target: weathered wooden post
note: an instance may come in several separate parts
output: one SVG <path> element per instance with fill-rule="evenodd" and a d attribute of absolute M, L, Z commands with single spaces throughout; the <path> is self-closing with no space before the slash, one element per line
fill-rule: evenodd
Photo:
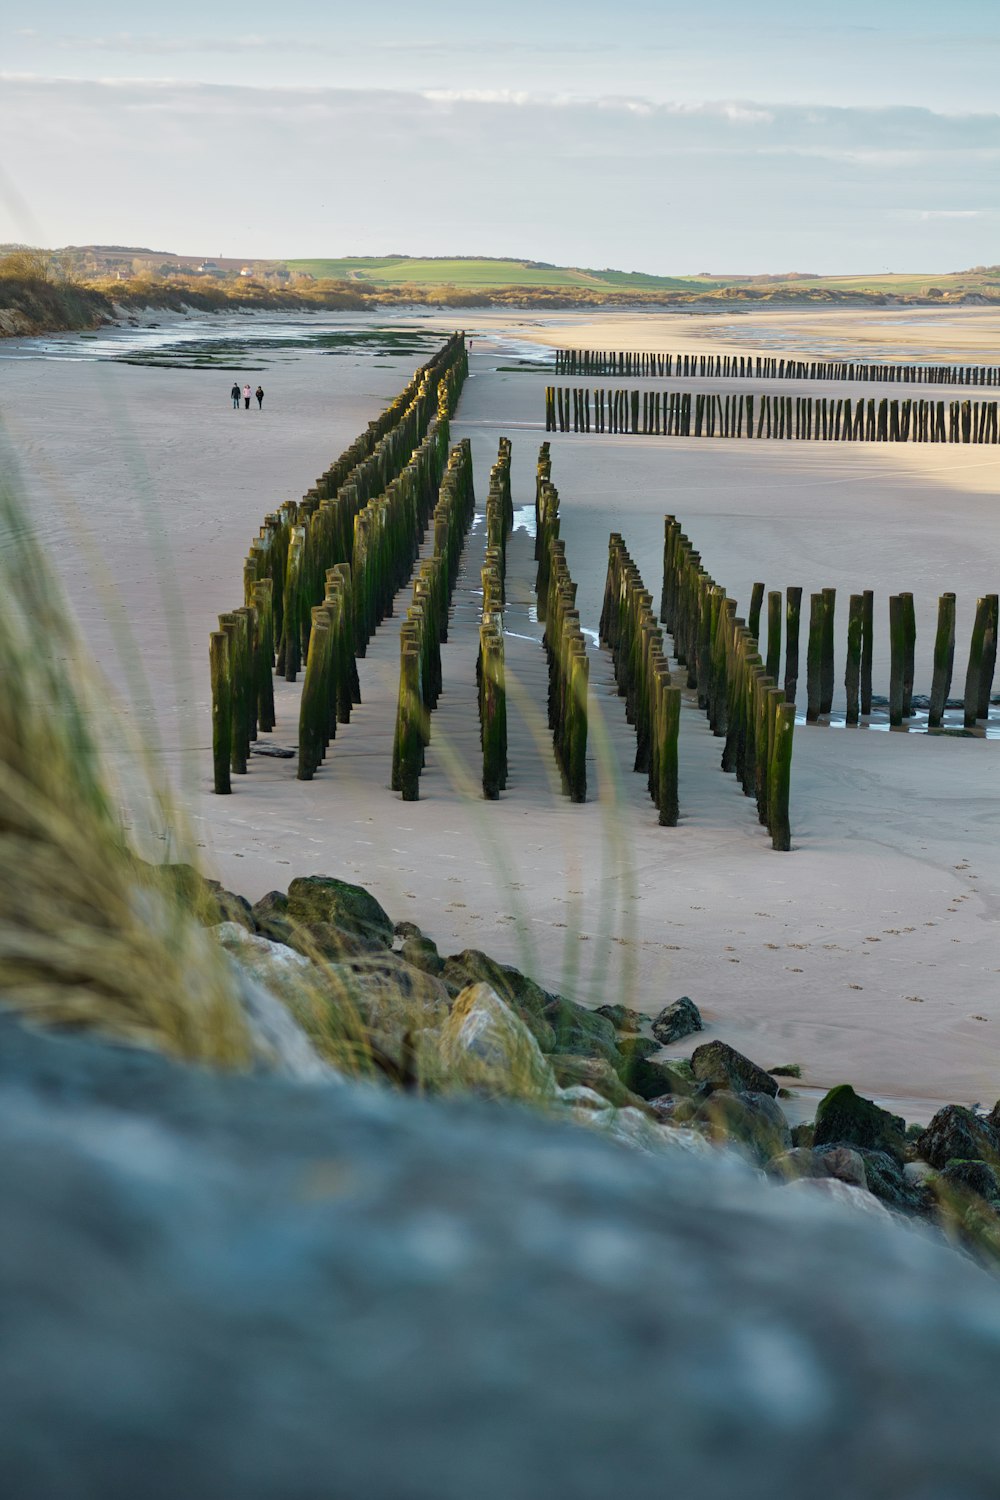
<path fill-rule="evenodd" d="M 231 794 L 230 762 L 232 751 L 232 711 L 229 672 L 229 652 L 227 631 L 221 630 L 210 635 L 210 667 L 211 679 L 214 791 L 218 794 Z"/>
<path fill-rule="evenodd" d="M 890 664 L 889 718 L 891 727 L 900 727 L 903 722 L 904 680 L 906 649 L 906 634 L 905 603 L 901 596 L 894 595 L 889 598 Z"/>
<path fill-rule="evenodd" d="M 867 590 L 862 592 L 862 648 L 860 694 L 862 715 L 867 716 L 871 714 L 872 702 L 873 629 L 874 621 L 874 591 Z"/>
<path fill-rule="evenodd" d="M 820 713 L 828 716 L 832 710 L 835 678 L 835 614 L 836 592 L 835 588 L 824 588 L 822 592 L 823 606 L 822 640 L 821 693 Z"/>
<path fill-rule="evenodd" d="M 815 593 L 810 595 L 810 612 L 807 648 L 807 722 L 816 722 L 820 718 L 822 699 L 822 689 L 821 680 L 823 656 L 824 598 L 822 593 Z"/>
<path fill-rule="evenodd" d="M 998 595 L 987 595 L 988 613 L 984 637 L 977 708 L 977 718 L 988 720 L 991 693 L 997 653 L 998 599 Z"/>
<path fill-rule="evenodd" d="M 782 595 L 780 591 L 773 590 L 768 592 L 768 623 L 766 665 L 766 674 L 777 682 L 780 671 L 782 611 Z"/>
<path fill-rule="evenodd" d="M 788 852 L 791 848 L 790 809 L 790 784 L 795 715 L 794 704 L 784 703 L 777 706 L 774 724 L 774 740 L 770 764 L 768 800 L 769 821 L 773 850 Z"/>
<path fill-rule="evenodd" d="M 755 582 L 752 587 L 751 599 L 748 617 L 748 627 L 755 640 L 759 642 L 760 628 L 760 617 L 766 585 L 762 582 Z"/>
<path fill-rule="evenodd" d="M 796 697 L 799 671 L 800 619 L 802 587 L 793 586 L 786 589 L 786 642 L 784 687 L 787 701 L 794 705 Z"/>
<path fill-rule="evenodd" d="M 928 728 L 934 728 L 941 726 L 952 679 L 955 645 L 956 594 L 946 593 L 939 598 L 938 620 L 934 651 L 933 672 L 928 715 Z"/>
<path fill-rule="evenodd" d="M 863 597 L 858 594 L 852 594 L 849 600 L 846 665 L 845 676 L 846 706 L 846 724 L 857 725 L 860 717 L 860 686 L 863 619 Z"/>
<path fill-rule="evenodd" d="M 979 598 L 977 605 L 970 645 L 970 651 L 966 677 L 964 700 L 964 726 L 971 729 L 975 726 L 979 710 L 983 655 L 990 612 L 990 604 L 988 598 Z"/>
<path fill-rule="evenodd" d="M 912 593 L 904 592 L 899 596 L 903 602 L 904 649 L 902 712 L 904 718 L 912 717 L 912 700 L 915 670 L 916 621 L 914 601 Z"/>

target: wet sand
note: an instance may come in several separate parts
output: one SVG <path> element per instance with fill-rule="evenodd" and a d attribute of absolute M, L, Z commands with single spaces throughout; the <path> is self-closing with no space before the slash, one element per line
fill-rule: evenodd
<path fill-rule="evenodd" d="M 1000 1090 L 990 1037 L 999 1024 L 997 743 L 813 726 L 797 730 L 793 774 L 793 853 L 773 854 L 752 805 L 718 769 L 719 744 L 690 702 L 681 722 L 681 827 L 660 830 L 642 778 L 631 771 L 634 744 L 604 651 L 592 650 L 591 802 L 575 808 L 560 793 L 544 718 L 544 662 L 531 606 L 532 541 L 522 528 L 511 542 L 507 649 L 512 688 L 510 787 L 498 805 L 479 799 L 475 680 L 481 521 L 466 551 L 444 663 L 444 688 L 418 804 L 404 804 L 387 789 L 398 658 L 397 617 L 382 626 L 361 665 L 364 704 L 338 736 L 315 782 L 296 783 L 294 761 L 256 757 L 229 799 L 210 795 L 207 636 L 216 614 L 240 598 L 242 557 L 266 509 L 301 492 L 408 377 L 413 364 L 303 358 L 273 374 L 263 416 L 226 411 L 227 376 L 29 361 L 0 367 L 0 404 L 20 457 L 34 521 L 54 552 L 95 654 L 121 680 L 110 648 L 116 622 L 129 620 L 151 679 L 151 702 L 133 709 L 141 727 L 158 726 L 169 770 L 215 874 L 253 899 L 297 874 L 325 872 L 365 882 L 394 916 L 418 922 L 445 952 L 472 945 L 524 966 L 546 984 L 594 1003 L 623 997 L 652 1011 L 684 992 L 695 998 L 712 1030 L 767 1066 L 799 1062 L 811 1088 L 847 1080 L 919 1118 L 943 1100 L 992 1102 Z M 847 592 L 876 589 L 876 692 L 887 682 L 886 595 L 910 587 L 918 602 L 918 693 L 929 686 L 931 632 L 938 593 L 950 587 L 960 596 L 956 683 L 960 693 L 974 598 L 1000 582 L 999 458 L 988 450 L 620 438 L 552 434 L 553 472 L 584 625 L 596 630 L 610 529 L 621 530 L 652 591 L 659 592 L 663 511 L 679 515 L 713 575 L 745 604 L 755 577 L 771 586 L 838 587 L 838 676 L 841 680 Z M 514 347 L 534 340 L 592 347 L 682 348 L 677 329 L 645 315 L 602 320 L 466 314 L 476 344 L 453 435 L 472 437 L 480 506 L 501 432 L 513 438 L 514 505 L 531 506 L 546 373 L 499 373 Z M 295 746 L 297 689 L 279 684 L 277 745 Z M 98 536 L 115 580 L 102 593 L 79 536 Z M 844 314 L 836 335 L 851 342 L 858 314 Z"/>

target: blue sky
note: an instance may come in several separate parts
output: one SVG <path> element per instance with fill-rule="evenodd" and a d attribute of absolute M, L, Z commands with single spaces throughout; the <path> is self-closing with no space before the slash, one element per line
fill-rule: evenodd
<path fill-rule="evenodd" d="M 243 3 L 226 9 L 180 2 L 154 11 L 99 0 L 88 6 L 7 0 L 0 34 L 0 238 L 52 244 L 114 241 L 194 253 L 263 256 L 389 252 L 519 254 L 557 262 L 668 272 L 941 270 L 1000 260 L 1000 8 L 973 0 L 931 5 L 924 0 L 847 0 L 821 8 L 783 0 L 719 0 L 698 19 L 690 4 L 580 0 L 573 6 L 515 0 L 487 11 L 451 0 L 419 6 L 386 0 L 376 6 Z"/>

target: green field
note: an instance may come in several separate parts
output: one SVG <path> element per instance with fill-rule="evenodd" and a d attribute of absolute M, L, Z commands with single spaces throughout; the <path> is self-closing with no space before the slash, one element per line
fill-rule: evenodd
<path fill-rule="evenodd" d="M 421 259 L 394 256 L 390 257 L 288 260 L 284 263 L 290 271 L 306 273 L 320 279 L 355 281 L 371 287 L 396 287 L 408 284 L 421 287 L 455 286 L 470 289 L 483 289 L 505 287 L 571 288 L 575 287 L 682 291 L 695 289 L 703 284 L 699 279 L 664 277 L 610 270 L 599 271 L 550 266 L 531 261 L 463 258 Z"/>

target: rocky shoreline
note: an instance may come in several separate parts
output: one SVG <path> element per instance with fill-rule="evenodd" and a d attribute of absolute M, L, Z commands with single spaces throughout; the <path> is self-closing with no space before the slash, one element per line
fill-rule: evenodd
<path fill-rule="evenodd" d="M 1000 1260 L 1000 1102 L 988 1113 L 948 1104 L 925 1126 L 911 1125 L 843 1084 L 828 1091 L 811 1121 L 791 1126 L 780 1103 L 800 1071 L 794 1064 L 767 1070 L 717 1038 L 700 1039 L 705 1026 L 694 1000 L 682 996 L 652 1018 L 619 1002 L 592 1009 L 541 988 L 532 978 L 472 948 L 443 958 L 432 939 L 410 922 L 395 922 L 365 889 L 324 875 L 299 878 L 253 904 L 182 867 L 173 867 L 175 878 L 243 975 L 279 999 L 301 1028 L 315 1056 L 336 1072 L 359 1072 L 390 1087 L 433 1094 L 464 1092 L 525 1102 L 643 1151 L 735 1152 L 774 1182 L 925 1224 L 991 1266 Z M 661 1048 L 687 1038 L 699 1041 L 687 1058 L 662 1057 Z"/>

